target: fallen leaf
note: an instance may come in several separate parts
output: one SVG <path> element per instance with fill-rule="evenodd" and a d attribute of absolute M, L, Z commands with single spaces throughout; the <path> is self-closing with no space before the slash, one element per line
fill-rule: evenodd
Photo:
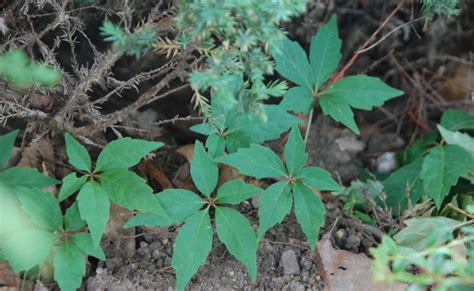
<path fill-rule="evenodd" d="M 323 290 L 366 291 L 377 291 L 381 290 L 388 291 L 403 291 L 407 288 L 406 284 L 399 283 L 387 284 L 378 282 L 374 282 L 372 274 L 371 267 L 373 260 L 369 258 L 364 254 L 357 254 L 347 251 L 334 249 L 329 239 L 323 238 L 318 244 L 316 256 L 317 258 L 317 274 L 324 278 L 325 285 Z"/>
<path fill-rule="evenodd" d="M 135 253 L 136 248 L 135 243 L 135 228 L 123 228 L 123 225 L 133 217 L 134 213 L 131 211 L 113 204 L 112 203 L 110 211 L 110 218 L 103 236 L 112 243 L 104 244 L 104 251 L 107 257 L 121 257 L 125 260 L 130 259 Z"/>

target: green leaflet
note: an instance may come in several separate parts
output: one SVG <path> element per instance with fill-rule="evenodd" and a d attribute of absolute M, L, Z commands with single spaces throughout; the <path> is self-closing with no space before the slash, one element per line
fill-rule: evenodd
<path fill-rule="evenodd" d="M 18 133 L 18 130 L 15 130 L 8 133 L 4 135 L 0 136 L 0 169 L 4 168 L 6 166 L 12 155 L 12 154 L 14 143 Z"/>
<path fill-rule="evenodd" d="M 159 215 L 163 215 L 162 207 L 154 197 L 153 190 L 146 184 L 145 180 L 133 172 L 129 171 L 126 169 L 116 169 L 112 170 L 109 170 L 99 175 L 99 183 L 105 191 L 112 202 L 122 207 L 129 209 L 138 210 L 144 212 L 148 212 L 155 213 Z"/>
<path fill-rule="evenodd" d="M 296 174 L 299 170 L 303 168 L 307 160 L 308 155 L 305 151 L 305 144 L 301 135 L 300 131 L 298 127 L 294 126 L 291 131 L 287 142 L 284 149 L 284 153 L 286 165 L 287 170 L 290 175 Z"/>
<path fill-rule="evenodd" d="M 474 129 L 474 117 L 467 113 L 458 109 L 450 108 L 444 112 L 441 118 L 440 122 L 441 126 L 442 126 L 448 130 L 455 131 L 465 129 Z"/>
<path fill-rule="evenodd" d="M 359 131 L 353 119 L 350 107 L 366 110 L 370 110 L 375 106 L 379 106 L 389 99 L 402 95 L 403 91 L 395 89 L 382 82 L 380 79 L 363 75 L 351 76 L 339 80 L 327 89 L 321 93 L 320 99 L 320 103 L 324 113 L 329 115 L 342 123 L 358 134 Z"/>
<path fill-rule="evenodd" d="M 312 71 L 313 69 L 313 82 L 316 88 L 318 88 L 327 81 L 330 76 L 336 69 L 339 63 L 341 56 L 340 50 L 342 42 L 338 35 L 337 22 L 337 18 L 334 14 L 327 23 L 321 27 L 311 41 L 310 56 L 309 55 Z"/>
<path fill-rule="evenodd" d="M 67 240 L 59 246 L 56 252 L 54 259 L 54 278 L 57 282 L 61 290 L 70 290 L 74 291 L 81 286 L 82 278 L 85 274 L 86 268 L 86 262 L 83 254 L 80 249 L 75 246 L 74 244 Z"/>
<path fill-rule="evenodd" d="M 68 230 L 76 231 L 82 228 L 86 225 L 86 222 L 81 218 L 78 206 L 78 202 L 76 200 L 66 211 L 65 215 L 64 216 L 64 227 Z"/>
<path fill-rule="evenodd" d="M 194 157 L 191 163 L 190 170 L 192 178 L 196 186 L 201 193 L 207 197 L 210 197 L 210 195 L 215 188 L 217 184 L 218 176 L 218 168 L 204 149 L 202 145 L 199 141 L 196 141 L 195 146 Z"/>
<path fill-rule="evenodd" d="M 427 193 L 434 201 L 438 209 L 440 208 L 444 198 L 447 196 L 451 187 L 457 184 L 459 177 L 467 174 L 471 168 L 473 163 L 473 160 L 469 153 L 460 147 L 455 145 L 445 145 L 447 146 L 433 148 L 429 154 L 425 158 L 422 165 L 421 174 L 424 188 Z"/>
<path fill-rule="evenodd" d="M 215 207 L 215 222 L 217 231 L 220 241 L 226 245 L 227 249 L 234 257 L 245 265 L 253 282 L 255 282 L 257 273 L 256 258 L 256 253 L 258 245 L 253 229 L 249 221 L 241 214 L 237 211 L 231 208 L 221 207 Z"/>
<path fill-rule="evenodd" d="M 227 150 L 231 153 L 234 152 L 241 147 L 247 147 L 252 143 L 262 143 L 265 141 L 279 138 L 282 133 L 286 131 L 291 127 L 301 122 L 301 120 L 287 112 L 281 107 L 277 105 L 262 105 L 263 112 L 260 116 L 255 113 L 240 114 L 229 111 L 226 121 L 227 128 L 225 133 Z M 232 147 L 229 143 L 229 139 L 232 139 Z"/>
<path fill-rule="evenodd" d="M 187 284 L 195 273 L 196 273 L 201 265 L 203 265 L 212 247 L 213 234 L 209 215 L 208 208 L 198 212 L 188 219 L 177 235 L 174 246 L 172 261 L 172 267 L 176 270 L 177 284 L 177 290 L 184 290 Z"/>
<path fill-rule="evenodd" d="M 76 173 L 71 173 L 69 174 L 63 178 L 63 182 L 60 189 L 59 195 L 58 197 L 59 201 L 62 201 L 68 198 L 68 197 L 76 192 L 83 186 L 87 179 L 87 176 L 83 176 L 79 177 L 76 176 Z"/>
<path fill-rule="evenodd" d="M 71 241 L 84 253 L 88 255 L 91 255 L 101 260 L 105 260 L 105 255 L 100 246 L 95 245 L 93 244 L 91 235 L 88 233 L 83 232 L 81 233 L 75 233 L 71 235 Z"/>
<path fill-rule="evenodd" d="M 290 213 L 292 205 L 292 196 L 287 181 L 282 181 L 271 185 L 265 189 L 265 190 L 260 196 L 260 206 L 258 210 L 259 217 L 259 221 L 258 240 L 261 240 L 268 229 L 269 229 L 276 224 L 281 222 L 286 215 Z"/>
<path fill-rule="evenodd" d="M 110 142 L 106 146 L 101 152 L 97 160 L 96 167 L 94 172 L 102 172 L 108 170 L 123 168 L 127 169 L 135 165 L 147 154 L 151 151 L 159 148 L 164 144 L 160 142 L 153 142 L 126 137 Z"/>
<path fill-rule="evenodd" d="M 456 145 L 462 148 L 469 153 L 470 153 L 474 160 L 474 138 L 470 136 L 467 134 L 462 133 L 458 131 L 454 132 L 446 129 L 440 125 L 437 125 L 438 129 L 441 134 L 441 135 L 448 145 L 449 144 Z M 474 164 L 473 167 L 474 169 Z"/>
<path fill-rule="evenodd" d="M 262 189 L 258 187 L 248 184 L 241 180 L 235 179 L 237 180 L 231 180 L 225 183 L 218 189 L 216 201 L 221 203 L 234 204 L 236 205 L 241 203 L 243 201 L 255 196 L 260 195 Z"/>
<path fill-rule="evenodd" d="M 82 219 L 86 221 L 93 240 L 94 245 L 99 245 L 101 239 L 108 221 L 110 208 L 110 203 L 106 192 L 96 181 L 88 181 L 81 189 L 77 197 L 79 211 Z"/>
<path fill-rule="evenodd" d="M 87 172 L 91 172 L 91 158 L 86 148 L 78 142 L 69 134 L 65 132 L 66 151 L 69 159 L 69 163 L 78 169 L 83 170 Z"/>
<path fill-rule="evenodd" d="M 208 137 L 205 144 L 210 157 L 213 158 L 220 156 L 222 156 L 224 153 L 226 143 L 225 142 L 225 138 L 219 134 L 213 133 L 208 136 Z"/>
<path fill-rule="evenodd" d="M 58 236 L 48 231 L 40 230 L 30 230 L 22 231 L 16 230 L 18 231 L 6 239 L 2 246 L 4 255 L 16 273 L 17 272 L 30 269 L 37 265 L 42 264 L 46 259 L 54 246 Z"/>
<path fill-rule="evenodd" d="M 44 64 L 45 63 L 32 62 L 27 54 L 24 50 L 18 48 L 16 49 L 11 49 L 0 56 L 0 75 L 16 86 L 21 87 L 26 87 L 36 83 L 46 86 L 51 86 L 57 83 L 60 79 L 60 75 L 57 70 Z"/>
<path fill-rule="evenodd" d="M 314 102 L 314 98 L 310 90 L 307 88 L 299 86 L 291 87 L 284 96 L 282 100 L 279 105 L 282 108 L 288 111 L 292 111 L 296 113 L 301 113 L 308 114 L 313 107 Z"/>
<path fill-rule="evenodd" d="M 253 144 L 248 148 L 239 149 L 236 153 L 216 158 L 215 161 L 221 163 L 227 164 L 239 170 L 239 172 L 245 175 L 253 176 L 259 179 L 273 177 L 286 176 L 286 171 L 283 164 L 275 153 L 266 147 L 257 144 Z"/>
<path fill-rule="evenodd" d="M 289 40 L 288 38 L 284 37 L 279 46 L 278 49 L 274 47 L 271 51 L 272 55 L 276 62 L 276 71 L 289 80 L 298 85 L 311 89 L 312 87 L 312 71 L 305 52 L 301 46 L 297 42 Z"/>
<path fill-rule="evenodd" d="M 5 184 L 15 186 L 20 186 L 37 188 L 41 189 L 59 183 L 59 181 L 48 177 L 38 172 L 38 170 L 31 168 L 26 168 L 14 167 L 6 170 L 0 173 L 0 181 Z"/>
<path fill-rule="evenodd" d="M 383 181 L 384 191 L 386 195 L 386 202 L 388 207 L 392 208 L 393 214 L 398 215 L 402 213 L 410 205 L 415 205 L 424 193 L 423 184 L 420 173 L 422 168 L 423 158 L 419 158 L 413 162 L 398 169 L 390 175 L 387 179 Z M 407 201 L 408 197 L 410 198 L 410 202 Z"/>
<path fill-rule="evenodd" d="M 443 244 L 451 237 L 455 226 L 460 224 L 459 221 L 445 217 L 414 217 L 404 221 L 406 227 L 401 230 L 396 234 L 393 237 L 396 241 L 398 245 L 406 247 L 412 248 L 418 251 L 422 251 L 430 247 L 439 246 Z"/>
<path fill-rule="evenodd" d="M 42 228 L 52 231 L 63 230 L 63 222 L 61 210 L 57 199 L 50 193 L 46 193 L 34 188 L 21 187 L 16 195 L 21 203 L 21 207 L 30 218 L 33 223 Z"/>
<path fill-rule="evenodd" d="M 309 245 L 312 250 L 315 249 L 320 229 L 324 224 L 324 220 L 325 208 L 320 198 L 310 189 L 299 183 L 293 185 L 292 189 L 294 193 L 294 201 L 295 213 L 298 221 L 308 240 Z"/>
<path fill-rule="evenodd" d="M 323 169 L 316 167 L 307 167 L 297 171 L 296 178 L 301 180 L 306 186 L 314 188 L 321 191 L 341 191 L 341 186 L 332 178 L 330 173 Z"/>
<path fill-rule="evenodd" d="M 139 213 L 126 224 L 125 227 L 131 227 L 141 225 L 145 225 L 153 227 L 158 226 L 162 227 L 182 222 L 197 211 L 204 205 L 205 201 L 201 199 L 198 195 L 190 191 L 182 189 L 167 189 L 162 192 L 156 194 L 155 198 L 162 207 L 168 218 L 166 219 L 161 215 L 145 213 Z"/>
<path fill-rule="evenodd" d="M 349 105 L 345 101 L 342 97 L 336 96 L 322 95 L 319 99 L 319 103 L 323 112 L 327 115 L 331 116 L 335 120 L 343 124 L 354 132 L 354 133 L 359 134 L 359 130 L 355 122 L 354 118 L 354 114 Z"/>

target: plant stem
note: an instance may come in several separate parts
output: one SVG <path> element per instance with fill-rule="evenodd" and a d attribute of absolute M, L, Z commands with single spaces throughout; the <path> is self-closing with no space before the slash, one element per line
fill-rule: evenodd
<path fill-rule="evenodd" d="M 306 129 L 304 141 L 304 142 L 306 146 L 307 142 L 309 135 L 310 130 L 313 116 L 313 113 L 314 109 L 311 109 L 310 113 L 309 114 L 307 127 Z"/>

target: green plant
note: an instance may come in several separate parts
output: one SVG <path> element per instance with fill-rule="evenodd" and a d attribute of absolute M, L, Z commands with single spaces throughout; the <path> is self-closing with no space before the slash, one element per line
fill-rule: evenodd
<path fill-rule="evenodd" d="M 312 38 L 309 56 L 309 61 L 302 47 L 297 43 L 285 38 L 280 44 L 273 47 L 272 54 L 276 61 L 276 70 L 283 76 L 297 85 L 289 90 L 279 105 L 288 110 L 305 113 L 312 112 L 314 99 L 318 98 L 322 111 L 358 134 L 359 130 L 355 122 L 351 108 L 370 110 L 375 106 L 381 105 L 387 100 L 403 94 L 403 92 L 390 87 L 377 78 L 363 75 L 351 76 L 336 80 L 331 80 L 327 86 L 323 87 L 338 66 L 341 56 L 340 50 L 341 42 L 338 35 L 336 17 L 332 16 L 328 23 L 321 27 L 317 34 Z"/>
<path fill-rule="evenodd" d="M 391 282 L 399 281 L 409 283 L 409 290 L 424 290 L 431 285 L 434 290 L 471 290 L 474 286 L 474 229 L 471 225 L 473 221 L 462 223 L 442 217 L 426 217 L 422 218 L 414 218 L 406 221 L 407 226 L 394 236 L 395 241 L 388 236 L 383 237 L 381 244 L 376 248 L 369 249 L 374 258 L 373 270 L 376 279 Z M 454 231 L 460 232 L 458 236 L 453 236 Z"/>
<path fill-rule="evenodd" d="M 340 190 L 340 185 L 333 180 L 329 172 L 317 167 L 304 167 L 307 159 L 304 142 L 298 129 L 294 127 L 291 132 L 284 151 L 285 159 L 285 166 L 274 152 L 267 148 L 257 144 L 252 144 L 250 148 L 240 149 L 235 153 L 217 158 L 218 162 L 230 165 L 238 169 L 240 173 L 258 178 L 277 178 L 283 180 L 268 187 L 260 196 L 259 221 L 258 239 L 262 238 L 267 230 L 276 224 L 281 222 L 290 211 L 294 200 L 295 212 L 299 223 L 309 242 L 311 249 L 315 248 L 320 227 L 324 225 L 324 216 L 325 210 L 321 199 L 314 193 L 313 189 L 335 191 Z"/>
<path fill-rule="evenodd" d="M 178 290 L 183 290 L 192 277 L 204 263 L 212 247 L 213 235 L 210 212 L 213 209 L 216 231 L 220 240 L 234 257 L 244 264 L 250 274 L 252 280 L 255 281 L 257 273 L 256 254 L 258 245 L 254 231 L 249 221 L 234 208 L 226 207 L 226 205 L 237 205 L 247 199 L 260 194 L 262 190 L 258 187 L 248 184 L 241 180 L 233 180 L 226 182 L 217 189 L 218 175 L 218 167 L 198 140 L 195 144 L 194 158 L 191 163 L 191 177 L 202 196 L 187 190 L 177 189 L 167 189 L 160 193 L 156 194 L 156 199 L 167 215 L 167 220 L 155 214 L 139 214 L 129 221 L 126 226 L 146 225 L 151 226 L 167 226 L 185 221 L 175 241 L 172 261 L 172 265 L 176 272 Z"/>
<path fill-rule="evenodd" d="M 55 85 L 59 81 L 60 77 L 59 73 L 53 68 L 47 66 L 41 63 L 31 62 L 27 54 L 21 49 L 13 49 L 0 56 L 0 76 L 4 77 L 6 80 L 19 87 L 26 87 L 36 83 L 47 86 Z"/>
<path fill-rule="evenodd" d="M 151 25 L 144 24 L 132 32 L 128 29 L 125 29 L 109 21 L 105 21 L 101 27 L 101 35 L 105 37 L 104 40 L 109 42 L 113 42 L 114 47 L 120 52 L 135 56 L 138 59 L 145 53 L 150 50 L 157 36 L 155 31 Z"/>
<path fill-rule="evenodd" d="M 409 205 L 414 205 L 421 199 L 433 199 L 438 210 L 447 202 L 447 198 L 453 187 L 459 184 L 461 180 L 472 181 L 462 190 L 468 195 L 474 193 L 474 188 L 472 184 L 474 180 L 474 138 L 459 131 L 474 128 L 474 117 L 456 109 L 450 109 L 444 113 L 438 126 L 438 130 L 442 138 L 438 144 L 436 134 L 431 134 L 415 144 L 401 155 L 407 163 L 389 176 L 383 183 L 388 205 L 394 210 L 394 214 L 402 213 Z"/>
<path fill-rule="evenodd" d="M 443 15 L 444 14 L 450 16 L 454 16 L 459 15 L 460 11 L 458 7 L 460 0 L 419 0 L 422 4 L 422 12 L 424 16 L 430 20 L 437 14 Z"/>
<path fill-rule="evenodd" d="M 110 142 L 100 153 L 94 168 L 90 157 L 86 149 L 68 134 L 65 134 L 66 150 L 70 164 L 85 174 L 78 177 L 75 172 L 65 176 L 57 199 L 50 193 L 43 192 L 39 189 L 59 182 L 39 174 L 35 169 L 13 167 L 0 173 L 0 195 L 2 215 L 10 219 L 1 219 L 0 231 L 2 258 L 7 259 L 15 271 L 27 271 L 39 265 L 52 264 L 54 268 L 54 278 L 62 290 L 74 290 L 80 287 L 82 277 L 85 273 L 85 255 L 91 255 L 101 259 L 106 259 L 99 244 L 109 218 L 110 201 L 120 206 L 145 212 L 156 212 L 160 215 L 166 215 L 153 195 L 153 191 L 144 180 L 127 169 L 140 161 L 147 153 L 160 147 L 163 143 L 125 138 Z M 2 155 L 0 156 L 1 168 L 8 162 L 17 131 L 0 137 L 0 147 Z M 77 192 L 79 192 L 63 215 L 59 203 Z"/>
<path fill-rule="evenodd" d="M 190 79 L 192 87 L 200 93 L 211 90 L 213 114 L 219 116 L 235 110 L 242 112 L 252 111 L 264 118 L 265 114 L 261 109 L 262 101 L 274 97 L 280 97 L 287 88 L 285 83 L 277 81 L 265 82 L 266 75 L 273 75 L 274 65 L 268 53 L 268 48 L 272 46 L 283 37 L 284 33 L 279 24 L 305 11 L 308 0 L 244 1 L 235 0 L 225 1 L 216 1 L 210 0 L 194 1 L 179 1 L 176 25 L 178 32 L 177 42 L 185 48 L 191 45 L 196 46 L 198 50 L 206 52 L 207 56 L 206 69 L 192 72 Z M 218 118 L 206 113 L 205 118 L 209 119 Z"/>

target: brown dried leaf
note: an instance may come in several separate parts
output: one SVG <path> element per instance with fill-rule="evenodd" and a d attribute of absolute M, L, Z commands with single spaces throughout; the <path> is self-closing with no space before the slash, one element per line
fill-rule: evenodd
<path fill-rule="evenodd" d="M 324 278 L 325 285 L 324 290 L 335 290 L 356 291 L 360 290 L 369 291 L 377 291 L 381 290 L 388 291 L 403 291 L 407 289 L 407 284 L 397 283 L 389 284 L 374 282 L 372 275 L 371 267 L 373 260 L 369 258 L 364 254 L 357 254 L 347 251 L 334 249 L 330 240 L 324 238 L 318 242 L 318 246 L 316 254 L 317 258 L 317 273 Z"/>

